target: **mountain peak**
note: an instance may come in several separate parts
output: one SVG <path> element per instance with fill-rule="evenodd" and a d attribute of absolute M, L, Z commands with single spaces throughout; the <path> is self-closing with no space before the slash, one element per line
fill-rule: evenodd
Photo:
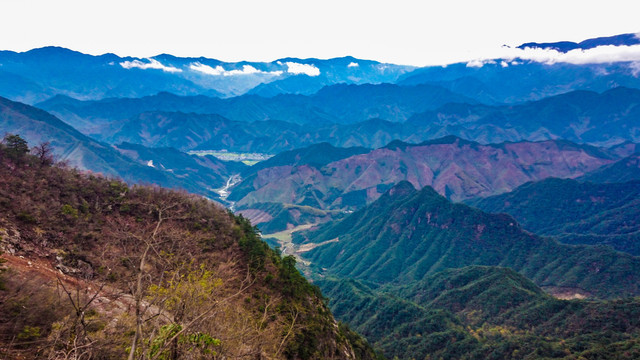
<path fill-rule="evenodd" d="M 479 145 L 479 143 L 461 138 L 455 135 L 448 135 L 443 137 L 430 140 L 427 140 L 417 144 L 408 143 L 400 140 L 394 140 L 389 143 L 383 147 L 384 149 L 395 150 L 399 149 L 403 150 L 409 147 L 425 146 L 434 145 L 448 145 L 452 144 L 465 145 Z"/>
<path fill-rule="evenodd" d="M 415 146 L 415 144 L 408 143 L 400 140 L 394 140 L 389 143 L 383 147 L 383 149 L 396 150 L 400 149 L 404 149 L 410 146 Z"/>
<path fill-rule="evenodd" d="M 449 135 L 441 138 L 430 140 L 424 141 L 416 146 L 437 145 L 441 145 L 454 144 L 458 143 L 460 145 L 480 145 L 476 142 L 464 139 L 454 135 Z"/>
<path fill-rule="evenodd" d="M 42 60 L 42 58 L 59 57 L 65 57 L 63 58 L 72 57 L 93 57 L 90 55 L 63 47 L 57 46 L 47 46 L 45 47 L 37 48 L 29 50 L 23 53 L 23 54 L 34 57 L 34 59 Z"/>
<path fill-rule="evenodd" d="M 561 244 L 551 239 L 539 237 L 525 231 L 512 216 L 504 214 L 490 214 L 464 204 L 453 203 L 437 194 L 430 186 L 401 197 L 400 192 L 411 192 L 412 186 L 405 181 L 393 187 L 394 197 L 390 197 L 391 192 L 347 217 L 306 233 L 309 242 L 318 243 L 339 237 L 339 241 L 315 248 L 303 255 L 315 265 L 325 269 L 326 275 L 347 276 L 382 284 L 408 280 L 419 280 L 448 268 L 459 268 L 469 265 L 508 266 L 531 279 L 537 279 L 538 284 L 553 287 L 573 287 L 598 297 L 626 296 L 640 294 L 640 286 L 633 280 L 616 279 L 616 266 L 605 266 L 606 259 L 614 253 L 612 249 L 603 247 L 573 246 Z M 640 259 L 620 254 L 617 259 L 630 269 L 640 269 Z M 585 257 L 602 265 L 600 274 L 593 273 L 585 262 Z M 554 260 L 547 263 L 529 255 L 533 253 L 545 254 Z M 569 279 L 565 277 L 567 269 L 578 275 Z"/>

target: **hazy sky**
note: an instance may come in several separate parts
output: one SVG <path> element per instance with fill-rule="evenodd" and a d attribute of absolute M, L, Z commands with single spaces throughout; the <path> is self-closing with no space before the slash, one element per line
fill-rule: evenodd
<path fill-rule="evenodd" d="M 112 52 L 122 56 L 145 57 L 165 53 L 181 56 L 204 56 L 229 61 L 245 60 L 268 61 L 288 56 L 304 58 L 311 57 L 326 58 L 349 55 L 361 58 L 412 65 L 442 64 L 499 54 L 501 44 L 516 46 L 524 42 L 579 41 L 593 37 L 640 32 L 639 7 L 636 0 L 580 1 L 552 0 L 427 1 L 277 0 L 176 1 L 96 0 L 0 0 L 0 49 L 23 51 L 42 46 L 57 45 L 92 54 Z"/>

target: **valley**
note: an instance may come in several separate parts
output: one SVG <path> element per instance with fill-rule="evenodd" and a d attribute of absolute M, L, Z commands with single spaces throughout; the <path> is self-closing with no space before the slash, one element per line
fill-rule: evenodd
<path fill-rule="evenodd" d="M 229 205 L 228 206 L 232 211 L 234 207 L 234 202 L 228 202 L 227 199 L 230 193 L 230 189 L 235 185 L 241 181 L 242 179 L 239 174 L 234 174 L 229 177 L 223 187 L 218 189 L 214 190 L 220 197 L 220 201 L 221 200 Z"/>
<path fill-rule="evenodd" d="M 293 234 L 299 231 L 306 230 L 312 227 L 317 224 L 307 224 L 303 225 L 300 225 L 291 229 L 286 230 L 275 233 L 267 234 L 262 234 L 263 239 L 275 239 L 283 254 L 288 255 L 293 255 L 299 257 L 300 253 L 306 251 L 300 246 L 298 246 L 292 242 L 292 238 Z"/>
<path fill-rule="evenodd" d="M 249 166 L 254 165 L 259 162 L 269 159 L 272 155 L 257 153 L 237 153 L 229 152 L 223 149 L 224 150 L 194 150 L 186 152 L 190 155 L 194 155 L 203 156 L 210 155 L 220 160 L 227 161 L 238 161 L 243 163 Z"/>

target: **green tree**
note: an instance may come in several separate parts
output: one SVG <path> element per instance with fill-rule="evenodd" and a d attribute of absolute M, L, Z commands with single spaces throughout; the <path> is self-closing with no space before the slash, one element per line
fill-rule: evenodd
<path fill-rule="evenodd" d="M 18 162 L 23 159 L 26 154 L 29 153 L 29 147 L 27 141 L 19 135 L 11 134 L 7 134 L 3 140 L 4 145 L 5 143 L 6 148 L 5 152 L 8 157 L 14 161 Z"/>

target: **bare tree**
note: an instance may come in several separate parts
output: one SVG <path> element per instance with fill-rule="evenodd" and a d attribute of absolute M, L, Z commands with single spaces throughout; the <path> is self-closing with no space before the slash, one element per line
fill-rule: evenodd
<path fill-rule="evenodd" d="M 39 165 L 42 167 L 53 165 L 55 161 L 53 152 L 53 148 L 49 142 L 45 142 L 36 146 L 31 150 L 33 154 L 37 157 L 39 161 Z"/>
<path fill-rule="evenodd" d="M 143 281 L 145 276 L 148 259 L 151 252 L 158 254 L 158 248 L 163 241 L 158 235 L 164 221 L 171 218 L 182 217 L 183 214 L 168 214 L 172 209 L 176 208 L 179 204 L 175 202 L 165 202 L 158 204 L 145 204 L 151 207 L 151 212 L 155 211 L 156 215 L 155 226 L 149 237 L 132 234 L 134 238 L 144 244 L 144 249 L 137 266 L 137 272 L 135 284 L 132 289 L 135 305 L 135 311 L 136 327 L 129 354 L 128 360 L 134 360 L 137 349 L 138 343 L 142 335 L 142 328 L 144 321 L 144 316 L 148 307 L 143 308 L 143 301 L 146 287 Z"/>
<path fill-rule="evenodd" d="M 75 316 L 68 328 L 70 335 L 68 338 L 66 346 L 62 349 L 51 353 L 50 358 L 61 359 L 71 359 L 75 360 L 92 358 L 92 354 L 96 341 L 91 339 L 87 330 L 88 324 L 85 317 L 88 309 L 101 292 L 105 285 L 104 282 L 93 295 L 88 296 L 88 290 L 85 290 L 85 294 L 81 293 L 80 285 L 76 287 L 75 292 L 70 290 L 65 286 L 64 281 L 58 278 L 57 283 L 67 297 L 74 310 Z M 57 342 L 62 339 L 56 338 L 53 345 Z"/>

